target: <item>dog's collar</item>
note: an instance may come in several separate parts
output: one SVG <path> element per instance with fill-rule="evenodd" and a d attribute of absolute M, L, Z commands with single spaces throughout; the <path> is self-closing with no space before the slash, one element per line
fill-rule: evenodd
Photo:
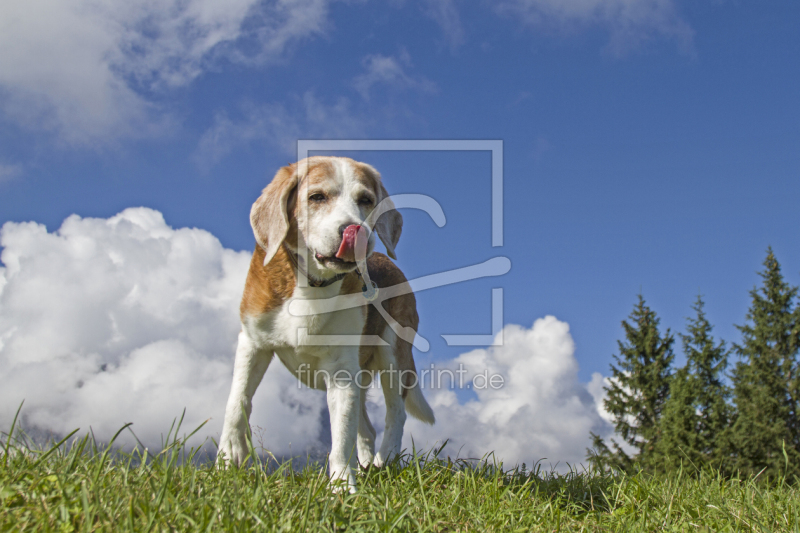
<path fill-rule="evenodd" d="M 348 273 L 347 272 L 338 274 L 332 278 L 326 279 L 318 279 L 310 275 L 301 265 L 299 261 L 299 256 L 293 252 L 287 247 L 285 247 L 286 252 L 291 262 L 298 272 L 303 274 L 307 278 L 309 287 L 320 288 L 327 287 L 338 281 L 342 280 Z"/>

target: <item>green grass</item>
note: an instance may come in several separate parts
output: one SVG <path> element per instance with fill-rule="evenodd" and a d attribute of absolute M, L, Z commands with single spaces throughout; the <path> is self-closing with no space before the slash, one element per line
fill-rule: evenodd
<path fill-rule="evenodd" d="M 246 467 L 220 470 L 208 462 L 199 462 L 183 444 L 185 439 L 167 438 L 167 447 L 155 457 L 137 450 L 127 454 L 96 445 L 88 435 L 45 448 L 37 448 L 6 434 L 0 456 L 0 531 L 303 531 L 308 530 L 427 531 L 800 531 L 800 500 L 797 487 L 781 481 L 769 484 L 756 480 L 725 479 L 709 471 L 688 475 L 683 471 L 670 476 L 616 476 L 574 471 L 564 475 L 541 471 L 509 470 L 487 462 L 474 466 L 463 461 L 453 462 L 429 454 L 423 457 L 408 455 L 384 468 L 359 473 L 359 490 L 355 495 L 332 493 L 323 466 L 308 466 L 296 472 L 287 462 L 267 468 L 260 459 Z"/>

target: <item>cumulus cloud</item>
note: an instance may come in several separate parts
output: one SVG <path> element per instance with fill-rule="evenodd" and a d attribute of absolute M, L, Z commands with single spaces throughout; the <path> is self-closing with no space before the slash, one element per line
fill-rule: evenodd
<path fill-rule="evenodd" d="M 112 0 L 79 0 L 71 3 L 51 0 L 0 3 L 0 107 L 6 115 L 26 126 L 54 130 L 66 143 L 89 144 L 120 138 L 157 134 L 172 127 L 151 96 L 169 88 L 185 85 L 208 69 L 218 57 L 251 64 L 260 64 L 280 57 L 290 43 L 322 33 L 326 25 L 328 0 L 235 0 L 222 3 L 211 0 L 140 0 L 132 2 L 116 2 Z"/>
<path fill-rule="evenodd" d="M 91 427 L 98 439 L 107 440 L 125 423 L 131 421 L 138 437 L 149 447 L 157 448 L 173 420 L 186 408 L 185 430 L 190 431 L 210 418 L 194 444 L 209 436 L 218 438 L 232 375 L 233 356 L 239 327 L 237 310 L 251 254 L 225 249 L 214 236 L 200 229 L 171 229 L 159 212 L 144 208 L 132 208 L 108 219 L 69 217 L 57 231 L 51 233 L 37 223 L 5 223 L 0 234 L 3 267 L 0 271 L 0 425 L 7 430 L 22 399 L 25 426 L 62 435 L 80 426 L 84 433 Z M 318 442 L 325 397 L 314 391 L 297 389 L 296 380 L 283 368 L 272 368 L 256 396 L 252 425 L 280 430 L 261 433 L 264 445 L 277 454 L 302 454 Z M 122 435 L 129 445 L 133 437 Z"/>
<path fill-rule="evenodd" d="M 682 49 L 690 50 L 693 32 L 689 25 L 679 17 L 673 0 L 586 0 L 566 2 L 559 0 L 502 0 L 495 5 L 498 12 L 520 19 L 526 23 L 538 28 L 578 29 L 589 26 L 602 26 L 610 32 L 609 48 L 612 53 L 619 54 L 625 52 L 647 40 L 657 36 L 675 40 Z"/>
<path fill-rule="evenodd" d="M 535 321 L 531 329 L 516 325 L 507 325 L 502 332 L 503 344 L 462 354 L 445 366 L 453 370 L 463 367 L 465 383 L 477 394 L 474 399 L 461 402 L 455 392 L 447 388 L 426 390 L 426 397 L 436 413 L 437 423 L 433 427 L 411 420 L 403 444 L 410 450 L 412 445 L 425 450 L 449 440 L 443 453 L 455 457 L 480 458 L 492 451 L 497 459 L 510 466 L 542 460 L 544 465 L 558 465 L 562 469 L 585 461 L 590 431 L 606 436 L 613 430 L 604 417 L 602 407 L 603 394 L 601 374 L 595 374 L 590 385 L 578 381 L 578 365 L 574 355 L 575 347 L 567 324 L 549 316 Z M 486 378 L 481 376 L 502 376 L 502 387 L 487 386 Z"/>
<path fill-rule="evenodd" d="M 232 374 L 233 356 L 239 327 L 237 310 L 251 253 L 225 249 L 215 237 L 204 230 L 168 227 L 159 211 L 133 207 L 107 219 L 70 217 L 53 233 L 38 223 L 6 223 L 0 232 L 0 365 L 0 427 L 7 430 L 22 399 L 25 426 L 61 436 L 79 427 L 106 441 L 126 422 L 131 422 L 138 437 L 150 448 L 157 449 L 174 419 L 186 408 L 186 432 L 209 420 L 192 444 L 219 437 Z M 503 387 L 476 389 L 474 399 L 462 401 L 445 378 L 440 389 L 431 389 L 429 376 L 422 384 L 437 417 L 437 425 L 427 426 L 409 418 L 404 445 L 427 449 L 450 438 L 445 454 L 477 458 L 492 450 L 507 465 L 540 460 L 574 464 L 584 460 L 590 430 L 607 436 L 611 430 L 602 406 L 604 378 L 596 373 L 590 384 L 580 383 L 569 326 L 550 316 L 536 321 L 531 328 L 508 324 L 502 332 L 504 345 L 471 351 L 437 365 L 437 369 L 465 370 L 464 383 L 482 384 L 480 374 L 503 376 Z M 329 434 L 324 394 L 304 387 L 276 360 L 256 393 L 252 418 L 256 440 L 278 456 L 314 454 L 326 450 Z M 382 431 L 384 411 L 380 393 L 370 389 L 368 408 L 377 430 Z M 130 445 L 134 439 L 123 433 L 123 442 Z"/>

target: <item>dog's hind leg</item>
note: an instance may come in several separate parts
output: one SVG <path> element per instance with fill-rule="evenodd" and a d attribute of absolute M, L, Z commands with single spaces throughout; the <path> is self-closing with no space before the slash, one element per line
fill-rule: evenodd
<path fill-rule="evenodd" d="M 406 419 L 406 413 L 403 399 L 401 395 L 401 387 L 398 373 L 390 370 L 379 373 L 386 405 L 386 411 L 385 428 L 379 452 L 375 458 L 374 464 L 379 467 L 383 466 L 401 451 L 403 430 Z"/>
<path fill-rule="evenodd" d="M 248 422 L 252 407 L 252 398 L 273 356 L 272 350 L 260 349 L 253 343 L 243 330 L 239 335 L 234 365 L 234 370 L 231 390 L 226 408 L 224 423 L 217 456 L 217 464 L 224 465 L 231 463 L 238 465 L 242 463 L 249 452 L 246 437 L 249 427 Z"/>

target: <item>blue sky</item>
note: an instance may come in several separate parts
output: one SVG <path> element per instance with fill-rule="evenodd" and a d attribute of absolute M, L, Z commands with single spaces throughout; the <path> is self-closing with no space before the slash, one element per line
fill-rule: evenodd
<path fill-rule="evenodd" d="M 449 220 L 440 230 L 424 214 L 408 211 L 397 263 L 412 277 L 479 262 L 499 254 L 511 258 L 513 270 L 507 276 L 434 290 L 418 296 L 422 333 L 433 345 L 420 362 L 454 358 L 465 349 L 446 346 L 439 334 L 490 332 L 490 287 L 503 286 L 505 322 L 528 327 L 547 314 L 569 324 L 580 382 L 588 382 L 596 371 L 606 375 L 621 327 L 641 291 L 667 327 L 680 332 L 699 292 L 718 335 L 730 342 L 740 339 L 733 325 L 742 324 L 767 246 L 772 245 L 790 284 L 800 284 L 800 209 L 800 3 L 771 1 L 590 0 L 570 2 L 552 0 L 336 2 L 313 0 L 273 2 L 237 1 L 221 7 L 199 0 L 152 5 L 79 2 L 74 9 L 45 0 L 6 3 L 0 11 L 0 156 L 0 222 L 36 221 L 53 233 L 69 215 L 108 218 L 129 207 L 144 206 L 162 212 L 168 226 L 202 228 L 217 237 L 226 249 L 252 250 L 253 239 L 248 220 L 249 207 L 277 169 L 291 160 L 296 139 L 503 139 L 505 246 L 490 247 L 489 153 L 347 153 L 377 166 L 390 193 L 420 192 L 438 199 Z"/>

